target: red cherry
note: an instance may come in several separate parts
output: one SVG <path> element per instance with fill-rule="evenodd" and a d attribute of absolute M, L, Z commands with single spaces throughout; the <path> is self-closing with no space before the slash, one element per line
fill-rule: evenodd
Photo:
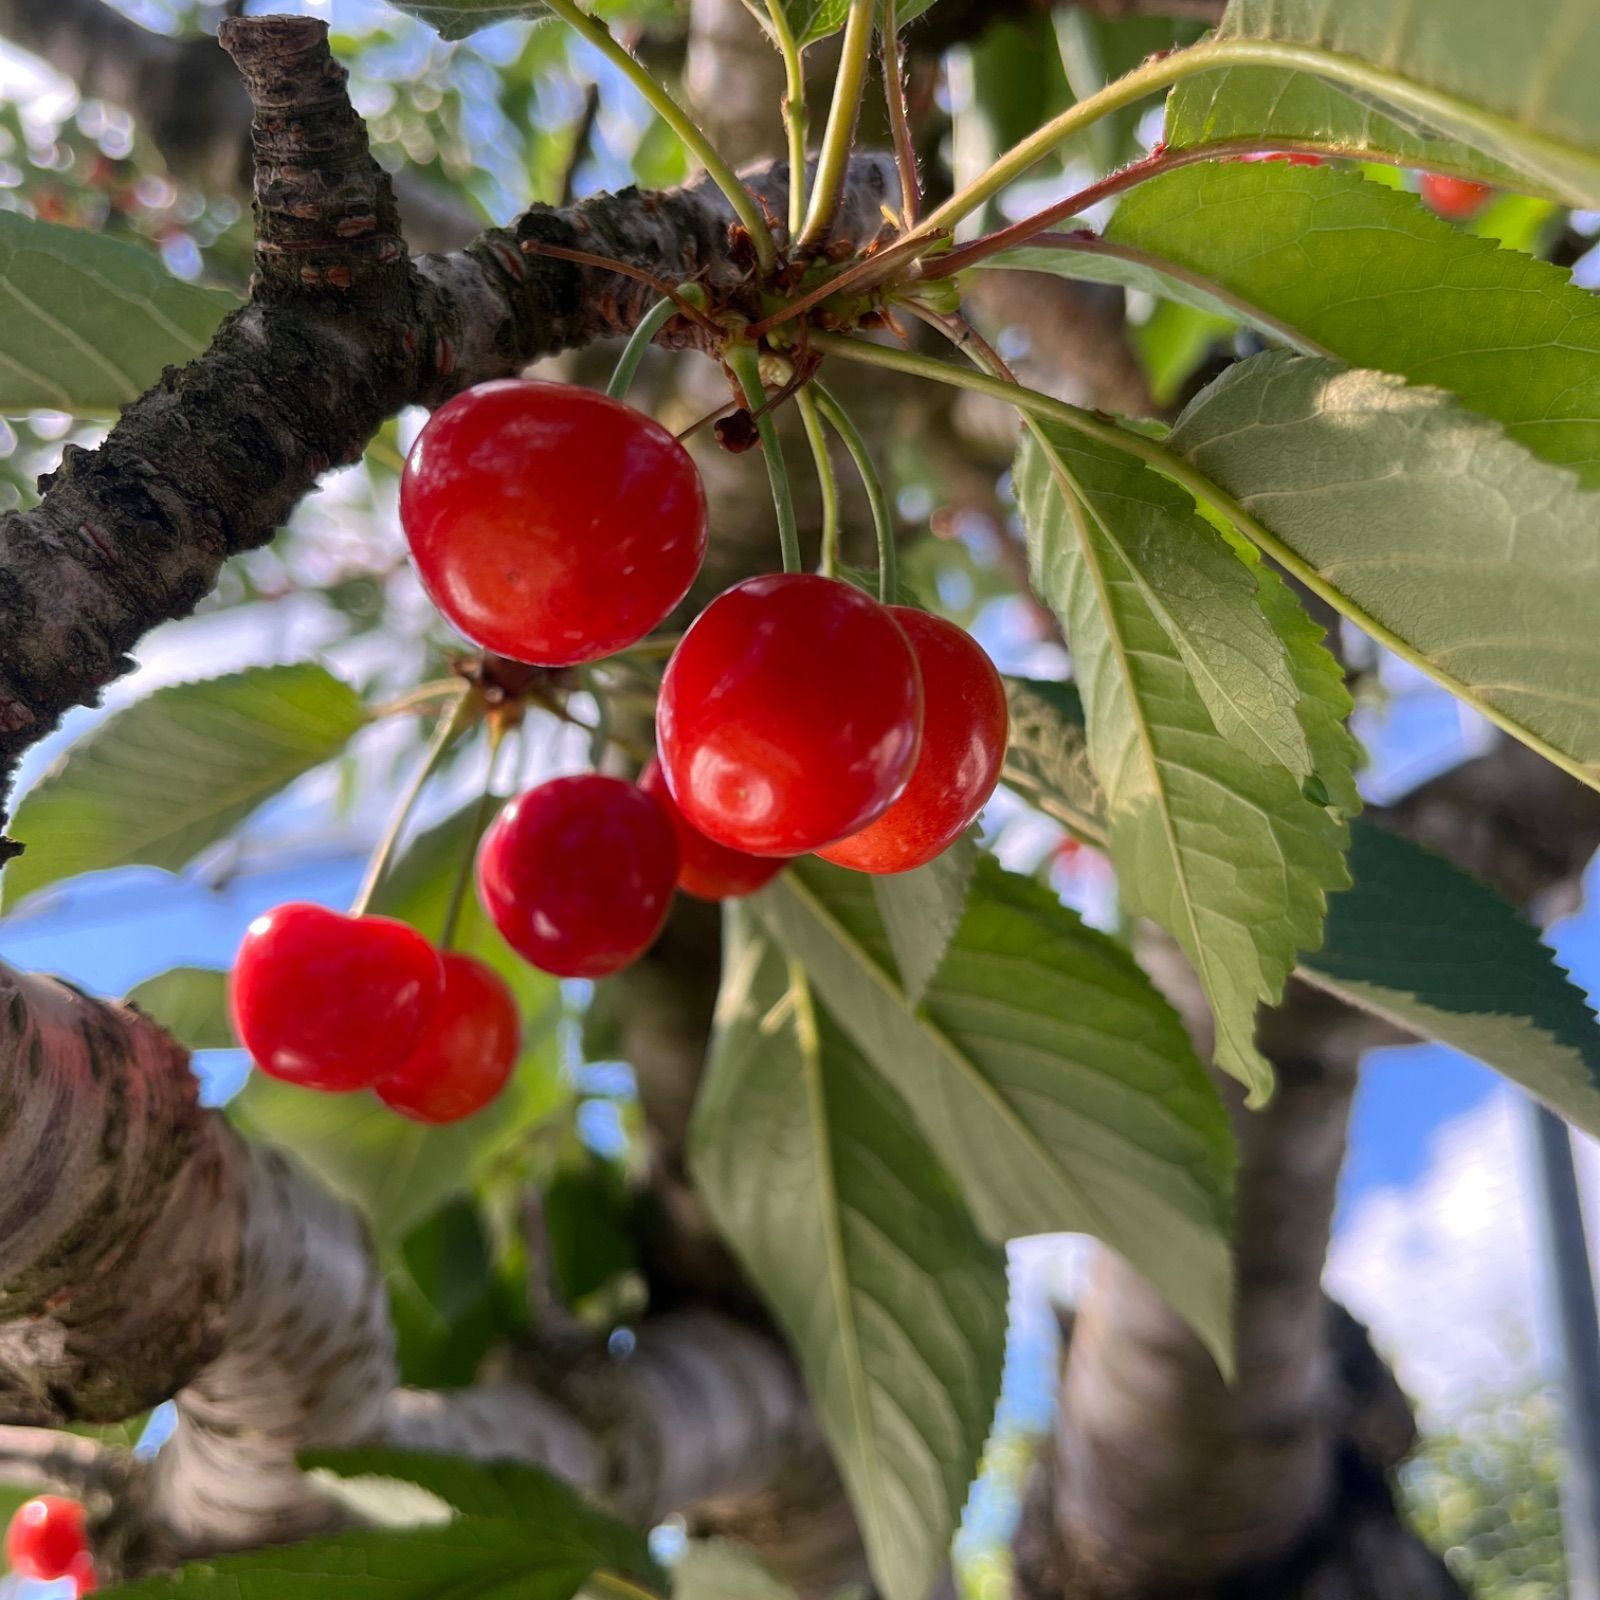
<path fill-rule="evenodd" d="M 669 910 L 678 869 L 678 847 L 672 827 L 661 807 L 635 787 L 612 777 L 591 774 L 552 780 L 514 799 L 487 830 L 477 863 L 479 897 L 504 938 L 535 967 L 562 977 L 599 977 L 616 971 L 638 958 L 657 937 Z"/>
<path fill-rule="evenodd" d="M 849 583 L 809 574 L 773 574 L 744 581 L 719 596 L 694 623 L 665 669 L 657 710 L 657 748 L 670 790 L 688 823 L 720 844 L 761 856 L 795 856 L 852 835 L 886 810 L 907 784 L 920 744 L 923 714 L 922 687 L 910 643 L 889 610 Z"/>
<path fill-rule="evenodd" d="M 418 1122 L 442 1125 L 459 1121 L 483 1109 L 498 1096 L 511 1074 L 520 1046 L 520 1023 L 516 1002 L 507 984 L 486 963 L 465 954 L 444 952 L 444 992 L 416 1048 L 399 1070 L 379 1081 L 374 1092 L 386 1106 Z"/>
<path fill-rule="evenodd" d="M 945 619 L 908 607 L 889 607 L 910 640 L 921 671 L 926 705 L 922 748 L 904 793 L 869 827 L 816 853 L 835 864 L 874 874 L 898 873 L 924 865 L 941 853 L 974 821 L 997 784 L 1007 743 L 1008 713 L 1003 681 L 986 653 L 967 632 Z"/>
<path fill-rule="evenodd" d="M 654 420 L 603 394 L 564 384 L 502 379 L 462 392 L 437 410 L 416 441 L 401 479 L 400 516 L 421 581 L 442 613 L 475 643 L 516 660 L 543 665 L 567 665 L 599 659 L 633 643 L 653 628 L 684 598 L 707 548 L 706 508 L 698 471 L 685 449 Z"/>
<path fill-rule="evenodd" d="M 25 1502 L 14 1514 L 6 1533 L 5 1550 L 8 1564 L 20 1576 L 44 1580 L 55 1580 L 68 1575 L 74 1564 L 87 1550 L 84 1509 L 81 1504 L 61 1497 L 46 1495 Z"/>
<path fill-rule="evenodd" d="M 444 971 L 439 955 L 422 935 L 403 923 L 384 917 L 349 917 L 314 904 L 295 902 L 278 906 L 252 922 L 239 949 L 230 983 L 230 1001 L 236 1034 L 262 1071 L 286 1081 L 331 1092 L 367 1088 L 389 1073 L 415 1049 L 444 989 Z"/>
<path fill-rule="evenodd" d="M 1441 217 L 1452 220 L 1466 220 L 1475 215 L 1491 197 L 1493 191 L 1485 185 L 1456 177 L 1432 173 L 1422 173 L 1419 180 L 1419 192 L 1423 201 Z"/>
<path fill-rule="evenodd" d="M 674 826 L 681 855 L 677 883 L 678 889 L 700 900 L 715 902 L 751 895 L 783 870 L 788 858 L 758 857 L 716 843 L 689 824 L 673 799 L 658 759 L 649 761 L 638 780 L 640 789 L 657 801 Z"/>
<path fill-rule="evenodd" d="M 74 1600 L 80 1600 L 84 1596 L 99 1590 L 92 1556 L 86 1550 L 72 1561 L 65 1576 L 72 1580 Z"/>

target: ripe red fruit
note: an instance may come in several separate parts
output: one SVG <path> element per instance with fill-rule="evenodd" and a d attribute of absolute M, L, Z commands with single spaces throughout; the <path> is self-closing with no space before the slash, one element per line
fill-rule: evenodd
<path fill-rule="evenodd" d="M 676 886 L 685 893 L 703 901 L 717 902 L 752 894 L 783 870 L 788 858 L 755 856 L 723 846 L 700 832 L 686 820 L 672 797 L 659 761 L 652 758 L 639 777 L 639 788 L 656 800 L 673 825 L 681 854 Z"/>
<path fill-rule="evenodd" d="M 28 1501 L 16 1510 L 6 1533 L 5 1552 L 10 1567 L 21 1576 L 44 1580 L 55 1580 L 69 1575 L 75 1562 L 86 1553 L 85 1514 L 81 1503 L 47 1494 Z"/>
<path fill-rule="evenodd" d="M 439 610 L 476 644 L 516 660 L 543 665 L 568 665 L 597 659 L 630 645 L 656 626 L 683 598 L 699 569 L 706 547 L 706 507 L 698 470 L 684 448 L 654 420 L 603 394 L 564 384 L 502 379 L 465 391 L 438 409 L 418 437 L 401 478 L 400 517 L 422 582 Z"/>
<path fill-rule="evenodd" d="M 1492 191 L 1488 186 L 1465 179 L 1433 173 L 1422 173 L 1419 180 L 1419 193 L 1424 202 L 1440 216 L 1452 220 L 1466 220 L 1475 215 L 1491 197 Z"/>
<path fill-rule="evenodd" d="M 860 830 L 889 807 L 907 784 L 921 742 L 923 691 L 910 643 L 889 610 L 849 583 L 809 574 L 773 574 L 744 581 L 719 596 L 695 622 L 667 665 L 657 708 L 657 743 L 668 785 L 687 822 L 720 844 L 760 856 L 792 856 L 822 847 Z"/>
<path fill-rule="evenodd" d="M 942 852 L 974 821 L 997 784 L 1007 743 L 1008 715 L 1004 686 L 987 654 L 968 633 L 947 620 L 909 607 L 889 607 L 910 640 L 921 671 L 925 701 L 924 735 L 920 754 L 903 794 L 869 827 L 816 853 L 835 864 L 874 874 L 899 873 L 924 865 Z"/>
<path fill-rule="evenodd" d="M 516 1002 L 507 984 L 484 962 L 464 954 L 443 953 L 444 991 L 415 1049 L 401 1067 L 378 1083 L 374 1092 L 388 1107 L 413 1120 L 430 1124 L 449 1124 L 475 1114 L 498 1096 L 510 1076 L 520 1045 L 520 1024 Z"/>
<path fill-rule="evenodd" d="M 635 787 L 612 777 L 593 774 L 554 779 L 512 800 L 486 832 L 477 863 L 478 887 L 483 905 L 508 943 L 536 967 L 562 977 L 598 977 L 617 971 L 639 957 L 657 937 L 668 913 L 678 870 L 678 848 L 672 825 L 658 804 Z"/>
<path fill-rule="evenodd" d="M 230 1001 L 235 1030 L 257 1065 L 268 1075 L 308 1087 L 346 1092 L 370 1087 L 414 1051 L 444 989 L 444 971 L 439 955 L 423 936 L 405 924 L 384 917 L 349 917 L 311 903 L 291 902 L 277 907 L 253 921 L 241 944 L 230 980 Z"/>
<path fill-rule="evenodd" d="M 65 1576 L 72 1580 L 74 1600 L 96 1591 L 99 1587 L 92 1557 L 86 1550 L 72 1561 Z"/>

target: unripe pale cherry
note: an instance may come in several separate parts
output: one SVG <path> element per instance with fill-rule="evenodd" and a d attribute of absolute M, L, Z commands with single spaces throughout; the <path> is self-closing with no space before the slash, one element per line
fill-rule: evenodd
<path fill-rule="evenodd" d="M 864 827 L 888 808 L 906 786 L 920 745 L 923 715 L 922 685 L 910 642 L 889 609 L 846 582 L 810 574 L 772 574 L 740 582 L 716 599 L 693 624 L 665 669 L 657 710 L 657 748 L 670 791 L 688 823 L 720 844 L 758 856 L 792 856 L 827 845 Z"/>
<path fill-rule="evenodd" d="M 375 1093 L 389 1108 L 426 1125 L 455 1123 L 482 1110 L 499 1095 L 512 1073 L 520 1046 L 520 1023 L 516 1001 L 505 981 L 483 961 L 463 953 L 443 953 L 444 985 L 442 996 L 417 1046 L 401 1067 L 377 1083 Z"/>
<path fill-rule="evenodd" d="M 628 646 L 658 625 L 686 594 L 705 556 L 706 509 L 699 471 L 681 444 L 654 420 L 617 400 L 573 385 L 501 379 L 464 391 L 436 411 L 414 444 L 401 481 L 400 516 L 419 576 L 439 610 L 474 643 L 518 661 L 556 667 L 595 660 Z"/>
<path fill-rule="evenodd" d="M 921 672 L 925 701 L 924 734 L 920 753 L 906 789 L 887 811 L 863 830 L 816 853 L 832 863 L 874 874 L 899 873 L 924 865 L 939 855 L 975 820 L 997 784 L 1004 759 L 1008 730 L 1008 712 L 1003 682 L 987 654 L 969 634 L 948 620 L 913 608 L 896 606 L 890 609 L 911 641 Z"/>
<path fill-rule="evenodd" d="M 230 980 L 230 1007 L 237 1036 L 263 1072 L 288 1082 L 328 1091 L 353 1091 L 371 1086 L 405 1060 L 416 1046 L 444 990 L 444 972 L 439 955 L 420 933 L 403 923 L 386 917 L 349 917 L 312 903 L 293 902 L 278 906 L 252 922 L 239 949 Z"/>
<path fill-rule="evenodd" d="M 504 809 L 485 834 L 476 868 L 481 902 L 506 941 L 534 966 L 558 976 L 596 978 L 616 971 L 638 958 L 656 940 L 670 908 L 679 865 L 677 838 L 663 808 L 636 787 L 606 775 L 590 774 L 554 779 L 519 796 Z"/>
<path fill-rule="evenodd" d="M 672 797 L 658 759 L 651 759 L 639 777 L 639 788 L 656 800 L 673 824 L 679 845 L 680 861 L 677 883 L 679 890 L 699 900 L 718 902 L 752 894 L 782 871 L 789 858 L 756 856 L 728 848 L 707 837 L 688 822 Z"/>

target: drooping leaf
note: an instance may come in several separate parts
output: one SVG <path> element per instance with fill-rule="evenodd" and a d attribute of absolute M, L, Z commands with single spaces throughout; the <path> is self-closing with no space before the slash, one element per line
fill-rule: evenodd
<path fill-rule="evenodd" d="M 1090 755 L 1106 798 L 1111 852 L 1126 905 L 1171 931 L 1194 965 L 1216 1020 L 1216 1061 L 1261 1097 L 1270 1091 L 1273 1073 L 1253 1042 L 1256 1007 L 1277 999 L 1300 951 L 1319 943 L 1326 893 L 1345 884 L 1342 824 L 1326 809 L 1303 798 L 1300 780 L 1283 767 L 1267 765 L 1219 733 L 1188 667 L 1152 608 L 1116 533 L 1135 507 L 1164 520 L 1174 518 L 1169 488 L 1131 458 L 1056 427 L 1024 442 L 1015 475 L 1018 502 L 1027 525 L 1036 588 L 1064 620 L 1086 706 Z"/>
<path fill-rule="evenodd" d="M 1600 1133 L 1600 1027 L 1584 996 L 1528 922 L 1490 888 L 1421 847 L 1366 823 L 1353 829 L 1351 862 L 1357 886 L 1331 900 L 1325 945 L 1302 961 L 1303 977 L 1356 1006 L 1479 1058 L 1589 1133 Z"/>
<path fill-rule="evenodd" d="M 1600 579 L 1593 540 L 1600 499 L 1580 489 L 1572 475 L 1534 457 L 1492 421 L 1473 415 L 1440 391 L 1412 388 L 1388 375 L 1347 371 L 1326 360 L 1269 353 L 1234 366 L 1188 407 L 1167 443 L 1253 518 L 1270 554 L 1322 587 L 1338 607 L 1513 734 L 1591 785 L 1600 784 Z"/>
<path fill-rule="evenodd" d="M 1576 467 L 1589 487 L 1600 483 L 1600 303 L 1556 267 L 1445 223 L 1411 196 L 1344 170 L 1265 163 L 1207 163 L 1180 169 L 1139 185 L 1123 198 L 1101 238 L 1063 240 L 1063 248 L 1025 247 L 997 257 L 994 264 L 1127 284 L 1236 318 L 1300 349 L 1449 390 L 1544 458 Z"/>
<path fill-rule="evenodd" d="M 1592 87 L 1600 65 L 1600 13 L 1578 0 L 1525 0 L 1515 7 L 1493 0 L 1231 0 L 1215 38 L 1223 46 L 1238 41 L 1292 46 L 1294 60 L 1225 64 L 1180 83 L 1169 101 L 1166 138 L 1173 148 L 1234 138 L 1299 137 L 1394 157 L 1403 164 L 1465 170 L 1492 182 L 1508 171 L 1535 189 L 1578 206 L 1600 205 L 1600 113 Z"/>
<path fill-rule="evenodd" d="M 1081 699 L 1073 685 L 1042 680 L 1006 678 L 1010 733 L 1002 781 L 1083 839 L 1096 844 L 1105 843 L 1104 796 L 1090 762 Z"/>
<path fill-rule="evenodd" d="M 1176 1016 L 1119 945 L 1091 929 L 1045 890 L 981 856 L 965 917 L 920 1007 L 912 1007 L 895 977 L 894 959 L 868 884 L 858 875 L 803 861 L 748 903 L 763 925 L 807 972 L 822 1007 L 904 1099 L 938 1159 L 952 1175 L 981 1227 L 995 1239 L 1061 1230 L 1091 1232 L 1124 1255 L 1189 1319 L 1224 1365 L 1231 1355 L 1231 1270 L 1228 1244 L 1232 1141 L 1221 1104 Z"/>
<path fill-rule="evenodd" d="M 872 877 L 872 883 L 879 914 L 883 918 L 904 988 L 913 1005 L 919 1002 L 941 961 L 962 917 L 978 854 L 977 842 L 969 836 L 959 839 L 928 865 L 910 872 Z"/>
<path fill-rule="evenodd" d="M 171 1573 L 96 1591 L 109 1600 L 441 1600 L 571 1600 L 596 1569 L 583 1543 L 569 1539 L 559 1525 L 535 1526 L 516 1521 L 473 1518 L 433 1527 L 355 1531 L 303 1543 L 190 1563 Z"/>
<path fill-rule="evenodd" d="M 672 1600 L 797 1600 L 793 1591 L 773 1578 L 743 1548 L 721 1540 L 694 1540 L 672 1568 Z"/>
<path fill-rule="evenodd" d="M 16 811 L 14 830 L 19 838 L 42 843 L 13 860 L 2 877 L 6 904 L 76 873 L 134 864 L 180 869 L 296 778 L 337 754 L 365 723 L 360 700 L 350 687 L 313 663 L 254 668 L 217 678 L 165 687 L 102 722 L 69 748 L 26 794 Z"/>
<path fill-rule="evenodd" d="M 186 362 L 205 350 L 223 317 L 240 303 L 231 293 L 184 282 L 172 276 L 152 251 L 85 230 L 45 223 L 5 210 L 0 215 L 0 411 L 12 415 L 38 409 L 53 409 L 77 415 L 113 413 L 152 386 L 166 365 Z"/>
<path fill-rule="evenodd" d="M 174 968 L 134 987 L 125 998 L 160 1024 L 189 1050 L 229 1049 L 238 1046 L 228 1013 L 226 972 L 197 968 Z"/>
<path fill-rule="evenodd" d="M 661 1592 L 665 1582 L 641 1532 L 590 1502 L 569 1484 L 532 1466 L 507 1462 L 482 1462 L 421 1452 L 361 1449 L 341 1451 L 317 1451 L 301 1456 L 303 1465 L 345 1477 L 389 1478 L 420 1486 L 462 1515 L 465 1521 L 456 1526 L 525 1526 L 535 1544 L 547 1541 L 594 1569 L 620 1573 Z"/>
<path fill-rule="evenodd" d="M 891 1600 L 923 1600 L 943 1563 L 987 1434 L 999 1386 L 1005 1341 L 1006 1276 L 1003 1252 L 979 1236 L 954 1188 L 916 1132 L 904 1101 L 868 1065 L 781 950 L 740 915 L 729 936 L 716 1042 L 693 1129 L 692 1170 L 716 1223 L 781 1323 L 798 1357 L 852 1501 L 879 1589 Z"/>

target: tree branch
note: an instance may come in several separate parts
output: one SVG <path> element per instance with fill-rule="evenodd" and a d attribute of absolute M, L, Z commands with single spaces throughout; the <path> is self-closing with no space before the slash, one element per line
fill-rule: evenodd
<path fill-rule="evenodd" d="M 698 277 L 722 292 L 738 286 L 745 272 L 730 250 L 730 208 L 709 184 L 656 195 L 625 191 L 562 210 L 538 208 L 451 256 L 406 257 L 389 182 L 367 153 L 364 130 L 343 96 L 343 73 L 327 52 L 325 24 L 303 16 L 228 20 L 222 32 L 255 104 L 258 245 L 252 301 L 226 321 L 208 350 L 131 405 L 98 451 L 69 448 L 37 508 L 0 517 L 0 626 L 9 644 L 0 668 L 0 799 L 21 751 L 132 665 L 126 653 L 155 623 L 186 614 L 213 587 L 223 559 L 263 544 L 328 467 L 355 459 L 385 419 L 409 404 L 435 405 L 467 385 L 514 372 L 538 357 L 631 329 L 652 297 L 647 287 L 612 272 L 529 254 L 522 246 L 546 242 L 615 259 L 672 281 Z M 850 227 L 875 233 L 893 184 L 892 160 L 859 157 L 852 174 Z M 751 177 L 756 192 L 781 194 L 782 168 Z"/>

